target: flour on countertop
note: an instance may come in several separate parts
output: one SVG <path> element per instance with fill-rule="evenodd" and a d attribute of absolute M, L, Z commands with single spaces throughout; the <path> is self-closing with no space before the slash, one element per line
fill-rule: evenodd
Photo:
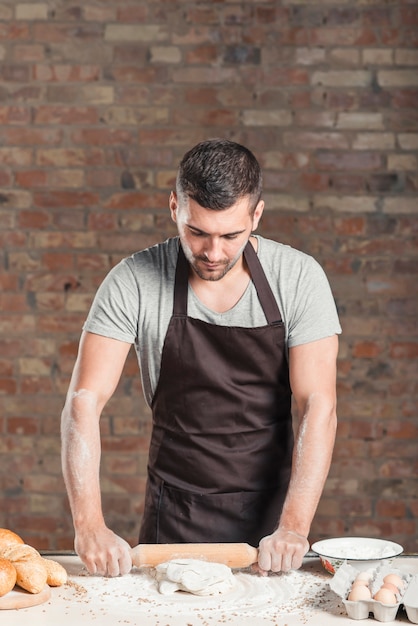
<path fill-rule="evenodd" d="M 316 626 L 324 616 L 339 617 L 347 614 L 341 599 L 329 589 L 330 576 L 318 563 L 318 559 L 309 559 L 302 570 L 293 570 L 287 573 L 271 574 L 265 577 L 252 572 L 251 568 L 233 571 L 235 586 L 222 594 L 202 596 L 180 591 L 164 595 L 159 591 L 154 568 L 134 568 L 129 575 L 112 578 L 89 575 L 76 557 L 62 557 L 70 578 L 68 585 L 53 589 L 54 601 L 52 605 L 56 608 L 57 620 L 62 626 L 73 625 L 74 616 L 81 616 L 105 624 L 116 626 L 209 626 L 229 625 L 250 626 L 258 625 L 273 626 L 287 624 L 291 626 Z M 68 612 L 68 618 L 69 622 L 65 621 Z M 71 585 L 76 584 L 77 590 Z"/>

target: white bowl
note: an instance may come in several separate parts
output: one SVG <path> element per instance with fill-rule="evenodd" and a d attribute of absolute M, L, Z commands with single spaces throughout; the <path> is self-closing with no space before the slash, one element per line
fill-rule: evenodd
<path fill-rule="evenodd" d="M 403 552 L 403 547 L 396 543 L 382 539 L 357 537 L 342 537 L 322 540 L 315 543 L 311 546 L 311 550 L 319 555 L 322 564 L 329 573 L 334 574 L 336 570 L 342 563 L 346 561 L 362 570 L 377 566 L 380 561 L 398 556 Z"/>

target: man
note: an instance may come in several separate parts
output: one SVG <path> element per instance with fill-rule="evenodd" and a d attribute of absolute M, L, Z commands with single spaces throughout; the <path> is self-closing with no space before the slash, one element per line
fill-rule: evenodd
<path fill-rule="evenodd" d="M 262 178 L 258 162 L 248 149 L 229 140 L 216 139 L 199 143 L 181 159 L 176 186 L 169 199 L 170 214 L 177 226 L 179 236 L 135 254 L 116 265 L 100 287 L 83 330 L 79 352 L 62 416 L 63 470 L 74 521 L 76 550 L 90 572 L 113 576 L 128 572 L 132 566 L 128 544 L 106 527 L 102 513 L 99 478 L 100 446 L 99 419 L 103 408 L 115 390 L 132 342 L 137 349 L 145 397 L 153 411 L 153 429 L 150 447 L 145 509 L 138 541 L 144 543 L 213 542 L 245 542 L 259 546 L 259 572 L 284 571 L 299 567 L 309 547 L 307 536 L 329 470 L 336 429 L 336 361 L 340 328 L 329 285 L 321 268 L 311 257 L 284 245 L 254 235 L 265 207 L 261 196 Z M 291 411 L 292 393 L 297 410 L 298 422 L 294 446 Z"/>

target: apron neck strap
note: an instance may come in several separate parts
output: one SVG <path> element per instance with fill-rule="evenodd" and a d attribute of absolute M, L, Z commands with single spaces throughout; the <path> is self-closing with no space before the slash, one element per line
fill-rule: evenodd
<path fill-rule="evenodd" d="M 279 324 L 282 320 L 279 308 L 258 257 L 250 241 L 248 241 L 243 253 L 248 267 L 262 307 L 267 320 L 269 324 Z"/>
<path fill-rule="evenodd" d="M 183 317 L 187 316 L 188 283 L 189 267 L 179 239 L 179 248 L 175 276 L 174 296 L 173 311 L 173 315 L 177 317 Z"/>

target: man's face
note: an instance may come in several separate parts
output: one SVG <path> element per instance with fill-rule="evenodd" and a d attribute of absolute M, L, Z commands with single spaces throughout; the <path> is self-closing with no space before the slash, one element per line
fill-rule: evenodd
<path fill-rule="evenodd" d="M 263 211 L 264 205 L 263 201 L 259 202 L 253 214 L 250 214 L 251 198 L 247 196 L 242 198 L 229 208 L 224 210 L 206 209 L 190 198 L 179 199 L 173 191 L 170 196 L 170 208 L 172 219 L 176 222 L 180 239 L 186 258 L 197 276 L 203 280 L 212 281 L 218 281 L 230 271 L 241 258 L 243 250 L 251 234 L 257 227 Z"/>

